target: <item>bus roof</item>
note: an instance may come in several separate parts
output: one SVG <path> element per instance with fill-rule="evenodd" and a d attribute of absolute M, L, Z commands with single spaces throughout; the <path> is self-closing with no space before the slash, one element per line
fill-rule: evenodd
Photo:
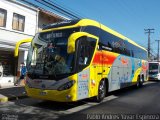
<path fill-rule="evenodd" d="M 115 31 L 104 25 L 99 23 L 99 22 L 93 20 L 87 19 L 82 19 L 78 20 L 71 20 L 58 23 L 52 24 L 50 24 L 44 27 L 42 32 L 50 31 L 53 30 L 62 29 L 75 27 L 86 26 L 94 26 L 100 28 L 105 31 L 118 37 L 129 42 L 130 43 L 146 51 L 147 51 L 145 48 L 139 45 L 135 42 L 119 33 Z"/>
<path fill-rule="evenodd" d="M 146 51 L 147 51 L 145 48 L 139 45 L 135 42 L 130 39 L 115 31 L 104 25 L 97 22 L 93 20 L 87 19 L 83 19 L 78 22 L 78 23 L 83 26 L 92 25 L 90 26 L 102 27 L 100 28 L 120 38 L 124 40 L 126 40 L 132 44 Z"/>

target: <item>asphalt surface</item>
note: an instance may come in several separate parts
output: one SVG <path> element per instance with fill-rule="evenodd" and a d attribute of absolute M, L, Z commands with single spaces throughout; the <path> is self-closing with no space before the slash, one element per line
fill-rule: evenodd
<path fill-rule="evenodd" d="M 135 120 L 160 119 L 160 82 L 152 81 L 150 82 L 145 83 L 145 85 L 141 88 L 137 89 L 133 87 L 128 88 L 112 92 L 106 97 L 102 103 L 96 103 L 89 99 L 84 100 L 77 102 L 69 103 L 65 103 L 46 101 L 29 98 L 27 98 L 15 100 L 10 101 L 6 103 L 0 104 L 0 119 L 4 120 L 7 118 L 11 118 L 15 120 L 30 120 L 28 119 L 37 120 L 41 119 L 46 120 L 56 119 L 65 120 L 83 120 L 89 119 L 87 120 L 100 119 L 108 119 L 112 120 L 117 119 L 121 120 L 122 119 L 126 120 L 130 119 L 131 120 Z"/>
<path fill-rule="evenodd" d="M 2 95 L 8 98 L 8 100 L 15 100 L 16 99 L 28 97 L 26 95 L 25 88 L 22 86 L 13 86 L 11 87 L 5 88 L 1 88 L 0 91 L 0 95 Z"/>

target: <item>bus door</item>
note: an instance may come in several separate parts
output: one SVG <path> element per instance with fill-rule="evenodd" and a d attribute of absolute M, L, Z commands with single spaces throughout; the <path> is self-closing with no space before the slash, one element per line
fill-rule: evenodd
<path fill-rule="evenodd" d="M 96 50 L 93 63 L 91 67 L 90 68 L 91 74 L 90 89 L 90 95 L 93 96 L 97 95 L 98 91 L 99 84 L 103 77 L 105 72 L 104 73 L 105 69 L 103 71 L 103 52 L 100 48 L 99 50 L 99 45 L 96 49 Z"/>
<path fill-rule="evenodd" d="M 88 98 L 90 96 L 89 93 L 90 83 L 89 85 L 92 72 L 91 74 L 90 72 L 90 68 L 89 66 L 91 62 L 95 49 L 96 45 L 96 42 L 97 40 L 93 38 L 84 36 L 82 37 L 80 37 L 77 41 L 77 49 L 78 47 L 77 56 L 77 63 L 78 67 L 77 65 L 78 73 L 78 86 L 77 93 L 78 91 L 77 97 L 78 101 L 79 99 Z"/>

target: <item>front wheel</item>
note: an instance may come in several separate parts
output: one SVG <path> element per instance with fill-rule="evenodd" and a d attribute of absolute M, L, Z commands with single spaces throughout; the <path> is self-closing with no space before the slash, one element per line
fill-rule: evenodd
<path fill-rule="evenodd" d="M 100 102 L 105 98 L 106 92 L 106 81 L 105 80 L 101 80 L 99 84 L 98 90 L 98 94 L 95 99 L 97 101 L 95 102 Z"/>
<path fill-rule="evenodd" d="M 139 78 L 141 77 L 138 77 L 136 86 L 139 88 L 143 86 L 144 79 L 142 78 L 144 77 Z"/>

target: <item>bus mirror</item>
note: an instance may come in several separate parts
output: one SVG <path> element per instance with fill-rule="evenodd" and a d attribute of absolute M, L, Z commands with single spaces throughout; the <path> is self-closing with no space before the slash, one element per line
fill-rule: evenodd
<path fill-rule="evenodd" d="M 24 39 L 17 42 L 16 45 L 14 53 L 15 58 L 16 57 L 18 57 L 19 48 L 21 44 L 31 42 L 32 40 L 32 38 L 27 38 L 29 39 Z"/>
<path fill-rule="evenodd" d="M 69 37 L 68 42 L 67 53 L 71 53 L 75 52 L 75 43 L 78 38 L 80 35 L 79 33 L 81 32 L 76 32 L 78 33 L 74 33 Z"/>
<path fill-rule="evenodd" d="M 84 32 L 78 32 L 74 33 L 69 37 L 68 42 L 67 53 L 71 53 L 75 52 L 75 49 L 76 45 L 75 44 L 78 39 L 79 38 L 85 36 L 93 38 L 97 40 L 98 38 L 88 33 Z"/>
<path fill-rule="evenodd" d="M 68 45 L 67 52 L 68 53 L 73 53 L 75 50 L 75 45 L 71 44 L 73 45 Z"/>
<path fill-rule="evenodd" d="M 78 39 L 79 38 L 83 36 L 87 36 L 88 34 L 89 33 L 81 32 L 78 32 L 74 33 L 70 36 L 68 40 L 68 44 L 67 53 L 71 53 L 75 52 L 75 49 L 76 45 L 75 44 Z"/>

